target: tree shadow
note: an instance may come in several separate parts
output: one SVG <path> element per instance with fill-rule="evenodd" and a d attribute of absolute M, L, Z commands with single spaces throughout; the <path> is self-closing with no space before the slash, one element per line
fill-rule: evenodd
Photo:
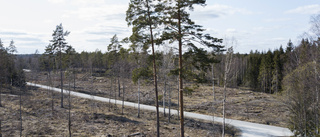
<path fill-rule="evenodd" d="M 138 124 L 141 122 L 133 120 L 132 120 L 122 116 L 112 115 L 98 114 L 101 116 L 102 115 L 103 116 L 104 115 L 106 119 L 120 122 L 125 123 L 129 123 Z"/>

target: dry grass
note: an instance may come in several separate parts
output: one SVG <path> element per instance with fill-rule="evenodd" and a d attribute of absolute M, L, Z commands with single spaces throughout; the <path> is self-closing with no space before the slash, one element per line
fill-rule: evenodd
<path fill-rule="evenodd" d="M 72 129 L 73 136 L 112 136 L 116 137 L 121 136 L 127 136 L 136 133 L 141 133 L 137 136 L 156 136 L 155 117 L 155 113 L 148 111 L 141 111 L 141 118 L 137 118 L 137 109 L 125 107 L 123 116 L 121 113 L 121 106 L 109 106 L 108 103 L 99 102 L 75 97 L 71 97 L 72 105 L 71 109 Z M 23 103 L 22 106 L 23 136 L 68 136 L 68 96 L 65 96 L 64 108 L 60 108 L 60 93 L 54 93 L 54 110 L 52 113 L 51 104 L 51 93 L 43 89 L 32 89 L 29 87 L 28 91 L 24 92 L 22 96 Z M 2 122 L 2 136 L 19 136 L 20 133 L 19 100 L 18 92 L 11 93 L 7 90 L 2 93 L 2 102 L 4 106 L 0 108 L 1 112 L 0 114 Z M 185 135 L 190 137 L 197 136 L 220 136 L 221 132 L 221 125 L 213 124 L 209 122 L 186 119 L 185 124 Z M 179 121 L 173 116 L 170 124 L 167 121 L 167 117 L 160 116 L 161 124 L 160 131 L 162 136 L 174 137 L 179 136 Z M 238 132 L 235 128 L 227 132 L 230 136 Z"/>
<path fill-rule="evenodd" d="M 247 121 L 264 124 L 286 127 L 287 125 L 288 110 L 285 105 L 280 100 L 279 96 L 259 92 L 255 92 L 244 89 L 227 88 L 226 117 L 228 118 Z M 191 95 L 184 95 L 184 106 L 186 111 L 188 111 L 210 115 L 222 116 L 222 108 L 223 88 L 219 87 L 215 87 L 215 91 L 216 101 L 213 101 L 212 88 L 210 85 L 203 84 L 205 85 L 199 85 Z M 114 79 L 112 89 L 110 78 L 98 77 L 91 77 L 87 74 L 85 78 L 83 74 L 78 74 L 76 82 L 76 91 L 111 98 L 122 99 L 122 80 L 121 83 L 121 97 L 118 96 L 116 79 Z M 154 105 L 154 88 L 152 83 L 141 82 L 141 103 L 150 105 Z M 125 101 L 137 102 L 138 94 L 138 86 L 132 83 L 130 79 L 125 79 Z M 171 96 L 172 99 L 171 104 L 171 108 L 178 109 L 178 97 L 177 82 L 170 82 Z M 47 84 L 46 76 L 41 72 L 36 83 Z M 160 80 L 158 88 L 159 88 L 159 95 L 163 95 L 164 86 L 163 81 Z M 55 79 L 55 86 L 59 87 L 59 78 L 57 73 Z M 162 99 L 158 104 L 162 107 Z M 191 83 L 184 86 L 192 87 Z M 68 83 L 65 79 L 65 87 Z M 169 105 L 166 102 L 166 107 Z M 166 98 L 168 98 L 167 94 Z"/>

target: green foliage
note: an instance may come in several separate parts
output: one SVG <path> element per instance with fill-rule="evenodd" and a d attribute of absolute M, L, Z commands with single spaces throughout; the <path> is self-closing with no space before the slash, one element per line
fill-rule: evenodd
<path fill-rule="evenodd" d="M 10 43 L 9 47 L 7 48 L 4 47 L 2 42 L 0 38 L 0 79 L 0 84 L 8 84 L 12 86 L 20 87 L 24 87 L 26 83 L 25 82 L 25 75 L 21 67 L 21 65 L 17 64 L 16 63 L 16 57 L 13 53 L 17 51 L 14 45 L 13 39 Z"/>
<path fill-rule="evenodd" d="M 290 112 L 290 122 L 289 127 L 297 136 L 301 135 L 302 136 L 316 136 L 316 122 L 320 123 L 319 118 L 315 120 L 315 114 L 319 115 L 320 113 L 319 109 L 314 106 L 319 106 L 320 104 L 317 104 L 317 94 L 319 98 L 319 89 L 316 88 L 320 86 L 319 82 L 317 82 L 319 78 L 315 77 L 318 73 L 315 68 L 319 68 L 320 66 L 314 62 L 309 62 L 302 66 L 300 66 L 284 78 L 285 92 L 287 96 L 287 104 L 289 108 Z"/>
<path fill-rule="evenodd" d="M 46 48 L 46 53 L 50 54 L 51 53 L 67 53 L 71 51 L 69 50 L 73 50 L 71 46 L 67 44 L 65 37 L 69 35 L 71 33 L 68 31 L 64 31 L 62 24 L 58 25 L 57 25 L 55 30 L 54 31 L 52 35 L 53 39 L 49 41 L 52 42 L 52 45 L 50 45 L 47 47 Z"/>
<path fill-rule="evenodd" d="M 112 43 L 109 44 L 107 49 L 109 50 L 107 51 L 117 51 L 115 52 L 119 51 L 122 46 L 119 41 L 117 35 L 116 34 L 111 38 L 110 42 Z"/>
<path fill-rule="evenodd" d="M 163 95 L 158 95 L 158 101 L 161 101 L 163 99 Z"/>
<path fill-rule="evenodd" d="M 186 63 L 186 68 L 190 68 L 192 70 L 186 71 L 185 72 L 187 77 L 186 78 L 190 80 L 192 80 L 197 83 L 207 83 L 208 81 L 206 74 L 211 68 L 211 64 L 220 62 L 216 59 L 214 54 L 210 54 L 205 50 L 202 48 L 198 48 L 196 47 L 192 49 L 190 48 L 188 52 L 186 52 L 183 56 Z"/>
<path fill-rule="evenodd" d="M 25 80 L 26 78 L 24 73 L 22 69 L 20 69 L 15 71 L 14 70 L 12 77 L 12 86 L 24 88 L 23 87 L 27 86 L 26 85 L 26 80 Z"/>
<path fill-rule="evenodd" d="M 194 91 L 194 89 L 189 87 L 185 87 L 183 90 L 184 94 L 188 95 L 192 95 L 192 94 Z"/>
<path fill-rule="evenodd" d="M 45 53 L 42 55 L 47 57 L 42 58 L 47 60 L 48 61 L 42 60 L 44 64 L 42 64 L 42 68 L 47 69 L 45 70 L 50 70 L 53 64 L 49 63 L 45 63 L 47 62 L 51 62 L 52 58 L 57 58 L 54 56 L 59 56 L 59 65 L 60 69 L 65 68 L 69 65 L 70 65 L 70 56 L 71 54 L 75 54 L 75 51 L 73 47 L 67 43 L 65 37 L 69 35 L 71 33 L 68 31 L 64 31 L 62 24 L 58 25 L 57 25 L 52 35 L 52 40 L 49 41 L 52 43 L 45 47 Z"/>
<path fill-rule="evenodd" d="M 138 79 L 145 78 L 152 78 L 153 75 L 151 74 L 153 74 L 152 69 L 151 69 L 147 67 L 142 67 L 144 68 L 138 68 L 134 69 L 132 73 L 133 73 L 132 75 L 132 79 L 135 84 L 138 80 Z"/>

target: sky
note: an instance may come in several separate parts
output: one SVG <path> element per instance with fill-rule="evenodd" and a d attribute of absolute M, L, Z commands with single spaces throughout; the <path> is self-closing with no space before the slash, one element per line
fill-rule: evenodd
<path fill-rule="evenodd" d="M 116 33 L 120 40 L 131 35 L 131 29 L 125 20 L 125 13 L 128 7 L 129 0 L 0 0 L 0 37 L 5 47 L 9 45 L 10 41 L 14 41 L 19 54 L 29 54 L 33 53 L 37 50 L 42 54 L 52 38 L 52 34 L 56 26 L 62 23 L 64 29 L 71 32 L 65 40 L 79 52 L 100 50 L 105 53 L 111 37 Z M 206 7 L 196 6 L 194 11 L 190 12 L 192 18 L 198 25 L 202 25 L 211 36 L 224 39 L 235 39 L 237 42 L 235 46 L 235 52 L 248 53 L 252 50 L 264 51 L 277 49 L 281 45 L 285 47 L 290 38 L 296 45 L 304 32 L 308 32 L 310 28 L 310 17 L 314 15 L 320 14 L 320 0 L 207 0 Z"/>

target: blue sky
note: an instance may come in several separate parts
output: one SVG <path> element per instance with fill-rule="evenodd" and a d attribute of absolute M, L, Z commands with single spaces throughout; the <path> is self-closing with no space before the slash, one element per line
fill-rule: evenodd
<path fill-rule="evenodd" d="M 94 51 L 98 49 L 105 52 L 112 36 L 116 33 L 120 39 L 130 35 L 131 28 L 127 27 L 125 20 L 125 12 L 128 6 L 129 0 L 27 0 L 0 0 L 0 37 L 6 47 L 10 41 L 14 40 L 19 54 L 33 53 L 38 49 L 41 54 L 52 38 L 51 35 L 56 25 L 62 23 L 65 29 L 72 32 L 66 39 L 68 43 L 74 47 L 78 52 L 85 51 Z M 247 53 L 253 50 L 265 51 L 269 49 L 273 50 L 281 45 L 285 46 L 290 38 L 296 44 L 303 33 L 309 31 L 310 25 L 309 20 L 312 15 L 320 14 L 320 4 L 319 0 L 207 0 L 207 6 L 203 7 L 199 6 L 195 7 L 195 11 L 191 13 L 191 17 L 198 25 L 203 25 L 211 35 L 220 38 L 228 38 L 232 37 L 237 40 L 237 44 L 235 48 L 236 52 Z"/>

